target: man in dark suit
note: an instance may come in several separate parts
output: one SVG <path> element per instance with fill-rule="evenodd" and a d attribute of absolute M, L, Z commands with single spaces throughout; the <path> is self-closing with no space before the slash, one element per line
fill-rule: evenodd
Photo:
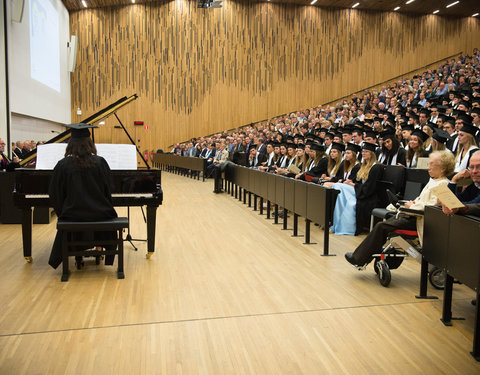
<path fill-rule="evenodd" d="M 22 155 L 23 142 L 19 141 L 17 141 L 16 144 L 16 148 L 12 151 L 14 155 L 20 159 L 21 159 Z"/>
<path fill-rule="evenodd" d="M 257 152 L 260 153 L 265 154 L 267 153 L 267 149 L 265 143 L 264 145 L 264 140 L 263 138 L 259 138 L 257 141 Z"/>
<path fill-rule="evenodd" d="M 22 154 L 22 159 L 24 159 L 29 152 L 30 152 L 32 148 L 31 141 L 27 140 L 23 143 Z"/>
<path fill-rule="evenodd" d="M 457 213 L 478 215 L 480 207 L 479 208 L 480 200 L 480 151 L 476 151 L 471 156 L 468 169 L 467 169 L 456 174 L 452 179 L 448 186 L 452 192 L 456 193 L 457 182 L 470 178 L 473 182 L 462 191 L 460 193 L 456 194 L 458 198 L 465 206 L 461 208 L 450 210 L 444 206 L 442 206 L 443 212 L 447 214 L 453 214 Z"/>

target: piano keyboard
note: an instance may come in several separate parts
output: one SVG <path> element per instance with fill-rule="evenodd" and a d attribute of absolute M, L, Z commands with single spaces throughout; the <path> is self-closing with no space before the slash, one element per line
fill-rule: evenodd
<path fill-rule="evenodd" d="M 112 194 L 112 198 L 146 198 L 153 197 L 153 193 L 127 193 L 123 194 L 119 193 L 114 193 L 116 194 Z M 24 199 L 48 199 L 50 195 L 46 194 L 26 194 Z"/>

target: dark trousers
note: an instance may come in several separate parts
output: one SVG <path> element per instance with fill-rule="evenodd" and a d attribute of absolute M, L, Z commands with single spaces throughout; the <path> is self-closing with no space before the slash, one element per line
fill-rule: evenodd
<path fill-rule="evenodd" d="M 388 234 L 397 229 L 410 230 L 416 230 L 416 217 L 414 216 L 404 214 L 400 214 L 397 219 L 395 216 L 376 224 L 372 230 L 357 248 L 353 254 L 353 261 L 360 266 L 369 263 L 372 259 L 372 255 L 380 252 L 387 239 Z"/>

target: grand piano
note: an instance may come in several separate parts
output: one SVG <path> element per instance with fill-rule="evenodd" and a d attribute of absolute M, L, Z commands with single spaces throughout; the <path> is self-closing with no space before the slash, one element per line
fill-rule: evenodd
<path fill-rule="evenodd" d="M 143 159 L 147 168 L 138 170 L 112 170 L 112 198 L 114 207 L 146 206 L 147 240 L 147 259 L 153 254 L 155 247 L 156 210 L 163 200 L 163 193 L 161 187 L 161 170 L 151 169 L 147 162 Z M 24 256 L 28 263 L 32 261 L 32 207 L 53 207 L 48 194 L 48 190 L 53 170 L 38 170 L 31 168 L 17 168 L 15 172 L 15 187 L 13 193 L 13 199 L 15 206 L 21 210 L 21 216 L 23 247 Z M 84 120 L 81 122 L 92 124 L 114 114 L 120 124 L 133 144 L 134 142 L 116 114 L 116 111 L 137 98 L 136 94 L 121 99 Z M 70 139 L 70 129 L 50 140 L 46 143 L 64 142 Z M 24 166 L 35 160 L 37 151 L 33 149 L 19 165 Z M 141 155 L 137 148 L 137 152 Z"/>

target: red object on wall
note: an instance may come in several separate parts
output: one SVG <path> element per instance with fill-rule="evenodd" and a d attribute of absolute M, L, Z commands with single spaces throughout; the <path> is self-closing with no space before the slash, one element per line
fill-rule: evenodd
<path fill-rule="evenodd" d="M 148 161 L 148 151 L 145 151 L 144 153 L 144 157 L 145 161 Z"/>
<path fill-rule="evenodd" d="M 140 126 L 144 125 L 144 122 L 142 121 L 134 121 L 134 125 L 136 125 Z"/>
<path fill-rule="evenodd" d="M 150 153 L 150 161 L 153 161 L 154 152 L 153 149 Z"/>

